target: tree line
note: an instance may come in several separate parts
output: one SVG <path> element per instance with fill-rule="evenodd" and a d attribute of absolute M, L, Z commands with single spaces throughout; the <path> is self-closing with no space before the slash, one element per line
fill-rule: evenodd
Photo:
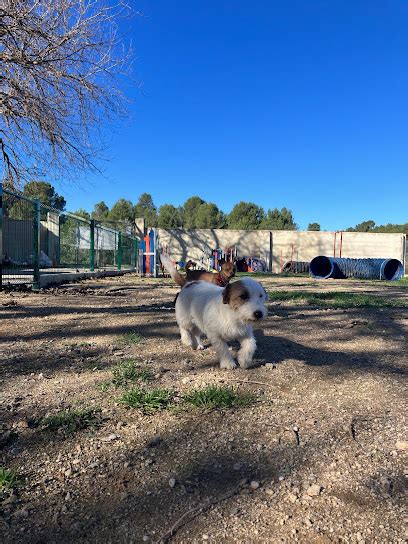
<path fill-rule="evenodd" d="M 403 233 L 408 235 L 408 223 L 398 224 L 394 224 L 390 223 L 383 225 L 376 225 L 375 221 L 371 220 L 367 220 L 360 223 L 353 227 L 348 228 L 347 231 L 352 232 L 367 232 L 398 233 Z"/>
<path fill-rule="evenodd" d="M 221 229 L 226 228 L 247 230 L 268 229 L 291 230 L 297 229 L 292 212 L 285 207 L 280 210 L 276 208 L 266 210 L 254 203 L 241 201 L 235 205 L 229 214 L 224 213 L 214 202 L 207 202 L 198 196 L 193 196 L 187 199 L 183 205 L 177 207 L 171 204 L 164 204 L 158 208 L 154 203 L 152 197 L 149 193 L 142 193 L 136 203 L 121 198 L 110 208 L 102 201 L 97 203 L 91 213 L 78 209 L 78 214 L 101 221 L 127 222 L 131 223 L 138 218 L 145 218 L 147 225 L 151 227 L 196 229 L 197 228 Z"/>
<path fill-rule="evenodd" d="M 96 203 L 93 210 L 89 212 L 83 209 L 76 210 L 75 214 L 88 220 L 94 219 L 103 223 L 118 223 L 133 224 L 136 218 L 145 218 L 147 226 L 151 227 L 170 228 L 182 227 L 187 229 L 204 228 L 226 228 L 246 230 L 294 230 L 298 229 L 291 211 L 284 207 L 280 210 L 276 208 L 266 210 L 254 203 L 242 201 L 235 205 L 229 214 L 224 213 L 215 203 L 207 202 L 198 196 L 189 197 L 182 206 L 176 207 L 170 204 L 164 204 L 159 207 L 155 206 L 152 196 L 148 193 L 144 193 L 139 196 L 137 203 L 133 203 L 129 200 L 120 197 L 110 209 L 104 201 Z M 65 211 L 66 202 L 63 196 L 59 195 L 51 184 L 41 181 L 31 181 L 24 186 L 23 195 L 32 198 L 39 198 L 42 203 L 58 210 Z M 408 234 L 408 223 L 402 224 L 396 224 L 376 225 L 373 220 L 367 220 L 345 230 L 351 232 L 400 232 Z M 312 231 L 321 231 L 320 223 L 309 223 L 307 230 Z"/>

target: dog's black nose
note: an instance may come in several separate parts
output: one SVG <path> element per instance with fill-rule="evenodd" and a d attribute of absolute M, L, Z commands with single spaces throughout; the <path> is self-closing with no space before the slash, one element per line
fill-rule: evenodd
<path fill-rule="evenodd" d="M 254 314 L 253 313 L 255 319 L 261 319 L 263 316 L 263 312 L 258 310 L 259 311 L 255 311 Z"/>

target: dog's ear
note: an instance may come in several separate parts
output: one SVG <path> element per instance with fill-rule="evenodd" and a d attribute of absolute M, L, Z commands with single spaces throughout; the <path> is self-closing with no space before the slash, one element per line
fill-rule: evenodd
<path fill-rule="evenodd" d="M 223 304 L 229 304 L 231 296 L 231 285 L 233 284 L 228 284 L 225 288 L 223 292 Z"/>

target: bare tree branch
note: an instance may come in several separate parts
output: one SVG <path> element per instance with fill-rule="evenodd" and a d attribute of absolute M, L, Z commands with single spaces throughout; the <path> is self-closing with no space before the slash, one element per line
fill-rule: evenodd
<path fill-rule="evenodd" d="M 34 175 L 51 175 L 55 178 L 58 174 L 90 169 L 98 170 L 96 161 L 101 147 L 98 130 L 105 121 L 124 113 L 124 97 L 120 90 L 119 78 L 128 73 L 132 51 L 125 49 L 118 27 L 118 20 L 131 14 L 126 0 L 118 0 L 114 3 L 108 0 L 0 0 L 0 159 L 3 169 L 3 178 L 16 184 Z"/>

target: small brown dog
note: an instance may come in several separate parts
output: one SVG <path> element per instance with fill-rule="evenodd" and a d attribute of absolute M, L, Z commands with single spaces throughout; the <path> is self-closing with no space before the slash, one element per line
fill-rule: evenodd
<path fill-rule="evenodd" d="M 223 287 L 225 287 L 235 275 L 236 269 L 234 263 L 224 261 L 221 265 L 221 270 L 218 272 L 210 272 L 203 270 L 191 270 L 187 267 L 186 270 L 185 283 L 193 281 L 206 281 L 217 285 Z"/>
<path fill-rule="evenodd" d="M 191 270 L 188 262 L 186 268 L 186 275 L 183 275 L 178 272 L 171 274 L 173 279 L 178 285 L 183 286 L 187 283 L 194 281 L 206 281 L 222 287 L 225 287 L 235 275 L 236 271 L 235 264 L 232 262 L 224 262 L 221 264 L 221 268 L 220 272 L 210 272 L 203 270 Z M 166 259 L 171 263 L 171 261 L 168 256 L 162 254 L 160 257 L 163 265 L 168 270 L 172 268 L 171 266 L 166 266 Z"/>

